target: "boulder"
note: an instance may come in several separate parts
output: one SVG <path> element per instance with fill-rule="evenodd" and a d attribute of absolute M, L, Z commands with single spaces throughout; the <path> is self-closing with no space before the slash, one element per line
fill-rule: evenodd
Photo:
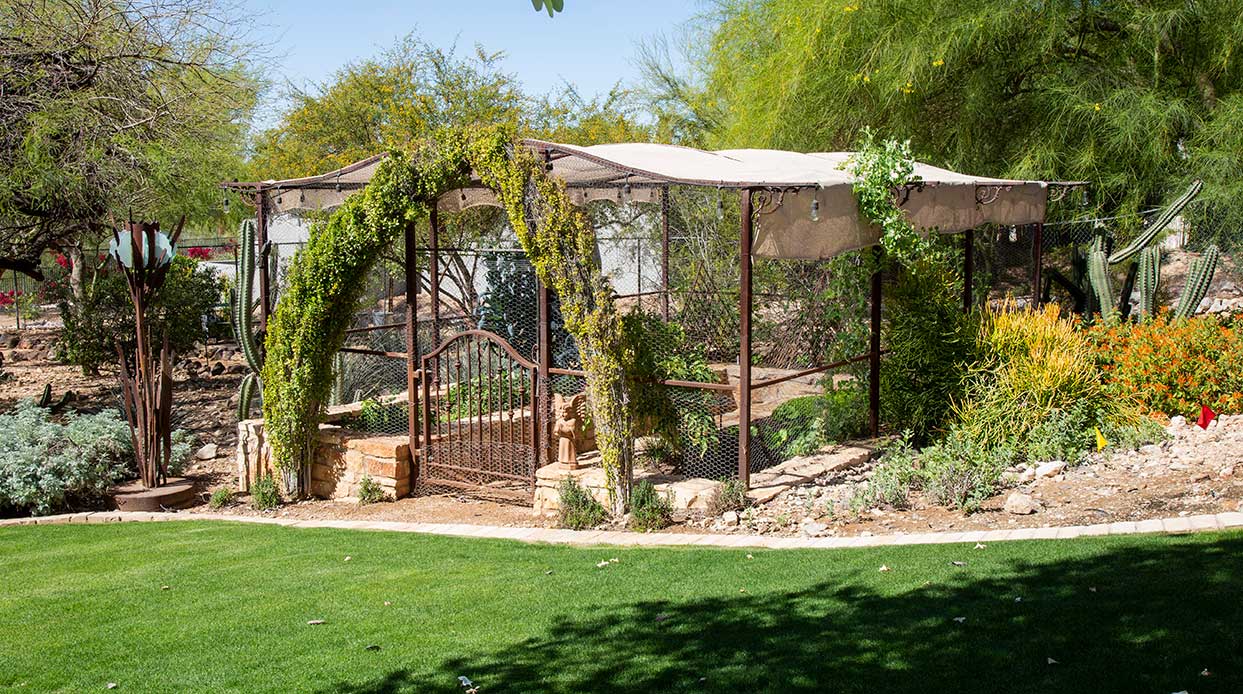
<path fill-rule="evenodd" d="M 1011 514 L 1020 515 L 1028 515 L 1036 513 L 1040 510 L 1040 505 L 1031 496 L 1015 491 L 1010 494 L 1007 498 L 1004 505 L 1004 510 Z"/>
<path fill-rule="evenodd" d="M 735 527 L 739 525 L 740 519 L 739 514 L 735 511 L 727 511 L 721 515 L 721 521 L 724 526 Z"/>
<path fill-rule="evenodd" d="M 1035 476 L 1042 478 L 1052 477 L 1062 472 L 1066 467 L 1065 461 L 1050 461 L 1040 464 L 1035 470 Z"/>
<path fill-rule="evenodd" d="M 212 443 L 208 443 L 200 448 L 196 453 L 195 456 L 198 460 L 206 461 L 215 459 L 218 454 L 218 448 L 216 444 Z"/>

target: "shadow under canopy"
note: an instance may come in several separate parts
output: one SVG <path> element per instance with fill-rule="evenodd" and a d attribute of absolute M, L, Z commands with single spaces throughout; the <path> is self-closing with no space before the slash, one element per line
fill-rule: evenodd
<path fill-rule="evenodd" d="M 1229 536 L 1209 542 L 1128 542 L 1074 559 L 1058 559 L 1049 542 L 1021 554 L 1037 561 L 1011 559 L 985 569 L 985 555 L 967 548 L 940 553 L 948 560 L 959 554 L 969 565 L 953 568 L 950 580 L 914 587 L 898 563 L 884 577 L 906 582 L 902 589 L 886 589 L 870 568 L 791 592 L 741 592 L 685 601 L 638 595 L 631 605 L 589 607 L 558 618 L 544 633 L 488 652 L 446 658 L 433 673 L 396 670 L 370 681 L 334 683 L 321 691 L 362 693 L 460 691 L 458 675 L 467 675 L 484 692 L 889 692 L 1243 692 L 1243 644 L 1240 639 L 1243 537 Z"/>

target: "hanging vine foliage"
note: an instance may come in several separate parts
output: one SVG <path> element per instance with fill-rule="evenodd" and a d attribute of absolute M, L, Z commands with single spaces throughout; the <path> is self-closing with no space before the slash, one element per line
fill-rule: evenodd
<path fill-rule="evenodd" d="M 383 162 L 363 193 L 349 198 L 328 221 L 314 231 L 308 245 L 295 258 L 268 331 L 264 372 L 264 417 L 275 466 L 286 473 L 303 469 L 313 453 L 314 437 L 331 388 L 333 355 L 343 346 L 349 319 L 360 299 L 365 276 L 406 225 L 424 218 L 440 193 L 466 184 L 472 170 L 497 195 L 540 280 L 558 294 L 566 329 L 577 338 L 597 430 L 597 441 L 608 480 L 613 510 L 620 513 L 627 505 L 633 458 L 633 418 L 625 365 L 630 350 L 612 301 L 613 290 L 595 259 L 595 232 L 589 220 L 570 203 L 562 181 L 548 176 L 543 163 L 525 148 L 515 146 L 512 133 L 503 128 L 447 129 L 409 158 L 397 152 Z"/>

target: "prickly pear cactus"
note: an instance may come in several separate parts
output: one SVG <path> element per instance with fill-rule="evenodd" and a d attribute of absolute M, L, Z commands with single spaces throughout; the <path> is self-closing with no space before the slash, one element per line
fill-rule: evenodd
<path fill-rule="evenodd" d="M 1194 315 L 1199 305 L 1206 295 L 1210 285 L 1218 263 L 1220 253 L 1217 245 L 1211 245 L 1202 256 L 1193 261 L 1187 276 L 1186 283 L 1176 305 L 1174 312 L 1176 318 L 1189 318 Z"/>
<path fill-rule="evenodd" d="M 1150 247 L 1144 249 L 1140 254 L 1138 270 L 1136 277 L 1136 289 L 1139 295 L 1138 307 L 1142 319 L 1150 319 L 1156 315 L 1156 296 L 1159 288 L 1161 259 L 1161 252 L 1159 248 Z"/>
<path fill-rule="evenodd" d="M 248 419 L 256 386 L 262 387 L 258 377 L 262 367 L 262 358 L 258 348 L 253 325 L 253 304 L 251 298 L 253 294 L 256 250 L 255 243 L 256 228 L 254 220 L 245 220 L 239 230 L 239 247 L 236 265 L 236 288 L 232 315 L 234 332 L 250 371 L 244 376 L 240 386 L 237 414 L 239 420 Z"/>

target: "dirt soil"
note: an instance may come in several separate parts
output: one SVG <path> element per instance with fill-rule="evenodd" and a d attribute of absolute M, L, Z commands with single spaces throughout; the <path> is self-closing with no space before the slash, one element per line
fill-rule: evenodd
<path fill-rule="evenodd" d="M 985 502 L 979 512 L 968 515 L 915 498 L 911 509 L 877 508 L 849 511 L 849 500 L 870 475 L 873 463 L 832 473 L 743 512 L 735 523 L 733 517 L 706 517 L 701 512 L 679 513 L 668 532 L 758 533 L 765 534 L 839 536 L 1072 525 L 1233 511 L 1243 508 L 1243 415 L 1220 418 L 1206 430 L 1177 420 L 1169 427 L 1170 440 L 1138 451 L 1093 457 L 1084 464 L 1018 484 Z M 227 509 L 209 510 L 206 501 L 217 488 L 235 487 L 236 395 L 243 367 L 232 345 L 210 345 L 204 352 L 180 361 L 175 371 L 175 422 L 195 434 L 198 446 L 213 442 L 218 447 L 215 458 L 191 460 L 184 474 L 198 487 L 198 503 L 182 512 L 222 516 L 255 514 L 244 496 Z M 35 398 L 50 382 L 54 399 L 71 389 L 76 395 L 68 409 L 92 412 L 119 406 L 119 392 L 114 371 L 87 377 L 76 367 L 55 363 L 55 328 L 0 331 L 0 352 L 7 375 L 0 383 L 0 412 L 9 409 L 20 399 Z M 549 526 L 554 520 L 534 515 L 528 506 L 455 494 L 415 498 L 362 506 L 349 501 L 312 500 L 285 505 L 270 514 L 293 518 L 414 521 L 512 526 Z M 1039 510 L 1020 516 L 1003 509 L 1012 490 L 1030 496 Z"/>

